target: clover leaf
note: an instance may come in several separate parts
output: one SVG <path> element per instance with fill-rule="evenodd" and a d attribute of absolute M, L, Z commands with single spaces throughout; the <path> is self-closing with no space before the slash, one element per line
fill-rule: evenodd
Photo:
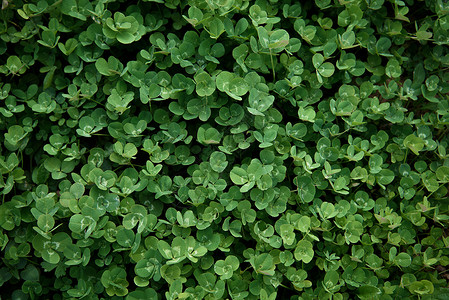
<path fill-rule="evenodd" d="M 238 268 L 240 263 L 237 257 L 231 255 L 225 258 L 227 259 L 223 260 L 219 260 L 215 262 L 214 266 L 214 270 L 217 275 L 219 275 L 221 280 L 231 279 L 230 278 L 232 277 L 234 270 L 235 272 Z"/>
<path fill-rule="evenodd" d="M 305 263 L 309 263 L 312 259 L 314 255 L 314 252 L 312 243 L 306 240 L 302 240 L 297 243 L 294 253 L 295 259 L 299 261 L 303 261 Z"/>
<path fill-rule="evenodd" d="M 106 21 L 103 26 L 103 32 L 105 36 L 111 39 L 117 39 L 121 43 L 125 44 L 129 44 L 141 38 L 141 26 L 136 19 L 132 16 L 125 16 L 122 12 L 117 12 L 114 14 L 114 18 L 108 17 Z"/>
<path fill-rule="evenodd" d="M 201 72 L 203 73 L 199 73 L 194 77 L 196 84 L 196 91 L 199 96 L 203 97 L 212 95 L 215 90 L 215 82 L 210 75 L 205 72 Z"/>
<path fill-rule="evenodd" d="M 101 283 L 105 286 L 107 294 L 110 296 L 118 295 L 116 296 L 125 296 L 128 292 L 127 288 L 129 284 L 126 279 L 126 272 L 123 268 L 117 267 L 113 267 L 113 268 L 106 270 L 102 273 L 101 279 Z"/>

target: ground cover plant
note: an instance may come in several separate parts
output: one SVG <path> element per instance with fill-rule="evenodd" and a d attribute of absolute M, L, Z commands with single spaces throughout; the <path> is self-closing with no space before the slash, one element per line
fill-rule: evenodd
<path fill-rule="evenodd" d="M 2 299 L 433 299 L 448 299 L 449 257 L 449 150 L 449 2 L 445 0 L 188 0 L 95 0 L 3 0 L 0 15 L 0 287 Z"/>

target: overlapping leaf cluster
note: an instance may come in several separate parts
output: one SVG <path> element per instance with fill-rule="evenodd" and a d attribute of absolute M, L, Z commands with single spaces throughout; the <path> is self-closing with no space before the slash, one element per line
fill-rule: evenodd
<path fill-rule="evenodd" d="M 448 298 L 449 237 L 448 227 L 449 139 L 449 2 L 444 0 L 256 0 L 144 0 L 140 1 L 88 0 L 6 1 L 2 2 L 0 29 L 0 191 L 2 198 L 0 208 L 0 287 L 3 296 L 13 299 L 123 299 L 444 299 Z"/>

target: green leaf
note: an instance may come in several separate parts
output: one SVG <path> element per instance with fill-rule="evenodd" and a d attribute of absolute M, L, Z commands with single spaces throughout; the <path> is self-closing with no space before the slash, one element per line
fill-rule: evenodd
<path fill-rule="evenodd" d="M 197 135 L 198 141 L 203 144 L 219 144 L 221 140 L 221 136 L 220 132 L 216 129 L 214 128 L 200 127 L 198 130 Z"/>
<path fill-rule="evenodd" d="M 262 8 L 258 5 L 252 5 L 249 10 L 250 17 L 254 26 L 256 27 L 261 24 L 265 24 L 266 23 L 268 19 L 267 16 L 267 12 L 261 9 Z"/>
<path fill-rule="evenodd" d="M 78 5 L 76 1 L 74 0 L 67 0 L 69 1 L 64 1 L 61 6 L 61 12 L 67 15 L 86 21 L 86 17 L 83 15 L 79 13 Z"/>
<path fill-rule="evenodd" d="M 272 32 L 269 37 L 269 41 L 268 48 L 273 50 L 275 53 L 280 52 L 285 49 L 285 48 L 289 43 L 289 35 L 287 31 L 283 29 L 279 29 Z"/>
<path fill-rule="evenodd" d="M 209 31 L 210 37 L 214 39 L 218 39 L 221 34 L 225 31 L 223 22 L 218 18 L 213 18 L 211 22 L 209 23 L 208 28 L 209 26 Z"/>
<path fill-rule="evenodd" d="M 316 53 L 312 58 L 312 60 L 313 66 L 317 69 L 323 64 L 324 60 L 324 58 L 322 54 L 318 53 Z"/>
<path fill-rule="evenodd" d="M 288 224 L 282 224 L 280 228 L 280 234 L 283 240 L 284 244 L 289 245 L 293 244 L 293 243 L 295 240 L 294 228 L 292 225 Z"/>
<path fill-rule="evenodd" d="M 402 69 L 399 63 L 396 59 L 390 59 L 387 64 L 385 71 L 386 75 L 390 77 L 396 78 L 402 75 Z"/>
<path fill-rule="evenodd" d="M 119 31 L 116 36 L 117 40 L 120 42 L 124 44 L 128 44 L 132 43 L 135 39 L 134 35 L 130 32 L 124 31 Z"/>
<path fill-rule="evenodd" d="M 234 271 L 236 271 L 239 267 L 240 262 L 236 256 L 230 255 L 231 256 L 227 256 L 225 260 L 219 260 L 215 262 L 214 266 L 214 270 L 217 275 L 219 275 L 222 280 L 230 279 L 232 276 Z"/>
<path fill-rule="evenodd" d="M 135 237 L 135 235 L 133 231 L 125 228 L 120 228 L 117 232 L 116 238 L 119 245 L 126 248 L 131 248 L 132 244 L 133 245 Z"/>
<path fill-rule="evenodd" d="M 312 243 L 306 240 L 303 240 L 299 241 L 296 247 L 294 252 L 294 256 L 297 261 L 303 261 L 304 263 L 308 263 L 312 261 L 314 254 L 313 246 Z"/>
<path fill-rule="evenodd" d="M 251 263 L 256 272 L 265 275 L 272 276 L 275 274 L 274 269 L 275 269 L 275 265 L 273 259 L 273 257 L 268 253 L 264 253 L 255 257 L 253 261 L 250 260 Z"/>
<path fill-rule="evenodd" d="M 198 8 L 194 6 L 191 6 L 188 10 L 188 18 L 185 16 L 183 16 L 188 22 L 194 26 L 195 26 L 203 20 L 203 15 L 202 11 Z"/>
<path fill-rule="evenodd" d="M 248 176 L 247 172 L 243 169 L 239 167 L 233 167 L 233 168 L 230 173 L 230 177 L 233 183 L 237 184 L 238 185 L 242 185 L 248 182 Z"/>
<path fill-rule="evenodd" d="M 106 76 L 110 76 L 111 74 L 109 67 L 109 65 L 107 61 L 103 58 L 99 58 L 95 63 L 95 65 L 99 73 Z"/>
<path fill-rule="evenodd" d="M 301 200 L 302 201 L 307 203 L 312 201 L 315 197 L 316 189 L 311 178 L 307 176 L 302 176 L 296 178 L 298 189 L 298 193 Z"/>
<path fill-rule="evenodd" d="M 426 295 L 433 294 L 434 292 L 434 285 L 428 280 L 423 280 L 419 281 L 416 281 L 412 283 L 408 286 L 407 287 L 412 294 L 419 295 Z"/>
<path fill-rule="evenodd" d="M 257 27 L 258 36 L 259 38 L 259 42 L 263 49 L 264 48 L 268 48 L 269 41 L 269 37 L 268 32 L 264 27 L 259 27 L 261 26 Z M 255 52 L 257 52 L 256 50 Z"/>
<path fill-rule="evenodd" d="M 227 160 L 226 159 L 226 155 L 222 152 L 221 152 L 216 151 L 212 153 L 210 157 L 210 163 L 212 170 L 213 170 L 220 173 L 224 171 L 228 164 Z"/>
<path fill-rule="evenodd" d="M 410 134 L 404 139 L 403 144 L 414 153 L 414 154 L 419 155 L 419 153 L 424 147 L 424 141 L 419 137 L 413 134 Z"/>
<path fill-rule="evenodd" d="M 201 72 L 203 73 L 197 73 L 194 77 L 194 79 L 196 83 L 196 91 L 199 96 L 203 97 L 212 95 L 215 90 L 215 82 L 210 75 L 205 72 Z"/>
<path fill-rule="evenodd" d="M 39 228 L 45 232 L 49 232 L 53 228 L 55 224 L 55 220 L 54 219 L 51 215 L 47 214 L 43 214 L 41 215 L 40 215 L 37 221 L 37 224 Z"/>
<path fill-rule="evenodd" d="M 311 223 L 311 219 L 307 216 L 301 216 L 297 221 L 295 225 L 296 228 L 302 232 L 307 232 L 310 228 Z"/>
<path fill-rule="evenodd" d="M 395 257 L 394 262 L 398 265 L 402 267 L 407 267 L 411 265 L 411 258 L 407 253 L 401 252 Z"/>
<path fill-rule="evenodd" d="M 438 179 L 439 180 L 445 182 L 449 182 L 449 167 L 447 166 L 440 166 L 436 171 L 436 175 Z"/>
<path fill-rule="evenodd" d="M 329 62 L 325 62 L 319 66 L 317 70 L 321 76 L 326 77 L 331 77 L 334 73 L 335 69 L 334 65 Z"/>

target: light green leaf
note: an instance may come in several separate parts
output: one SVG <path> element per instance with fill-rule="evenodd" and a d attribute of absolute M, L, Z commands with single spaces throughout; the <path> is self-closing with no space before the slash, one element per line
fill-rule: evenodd
<path fill-rule="evenodd" d="M 296 247 L 294 252 L 294 256 L 297 261 L 302 261 L 305 263 L 310 263 L 314 255 L 314 252 L 312 243 L 306 240 L 302 240 L 300 241 L 299 241 Z"/>

